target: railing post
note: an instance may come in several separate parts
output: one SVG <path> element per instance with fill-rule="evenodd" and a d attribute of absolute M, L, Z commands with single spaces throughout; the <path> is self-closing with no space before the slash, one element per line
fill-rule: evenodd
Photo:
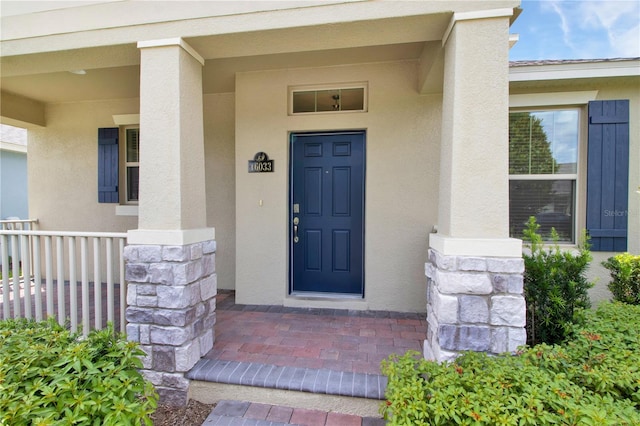
<path fill-rule="evenodd" d="M 10 270 L 9 265 L 9 248 L 8 246 L 9 242 L 9 238 L 5 235 L 0 235 L 0 247 L 2 259 L 2 283 L 3 293 L 2 297 L 3 301 L 3 319 L 7 319 L 10 318 L 10 300 L 9 273 Z M 4 229 L 5 224 L 2 224 Z"/>
<path fill-rule="evenodd" d="M 47 317 L 54 316 L 54 305 L 53 282 L 52 247 L 51 236 L 44 236 L 45 254 L 45 264 L 46 286 Z"/>
<path fill-rule="evenodd" d="M 30 258 L 30 250 L 29 237 L 22 235 L 20 238 L 22 269 L 24 292 L 24 300 L 25 316 L 28 320 L 32 318 L 31 301 L 31 281 Z M 15 283 L 15 276 L 14 281 Z M 19 284 L 19 277 L 18 282 Z"/>
<path fill-rule="evenodd" d="M 101 260 L 101 239 L 95 236 L 93 239 L 94 263 L 94 305 L 95 323 L 94 327 L 98 329 L 102 328 L 102 305 Z"/>
<path fill-rule="evenodd" d="M 57 285 L 58 307 L 58 320 L 59 324 L 64 324 L 66 319 L 65 310 L 65 297 L 64 274 L 64 242 L 62 236 L 57 236 L 56 239 L 57 267 Z"/>
<path fill-rule="evenodd" d="M 12 280 L 13 284 L 14 308 L 14 317 L 21 317 L 20 294 L 20 284 L 19 280 L 20 274 L 20 253 L 18 241 L 18 235 L 11 235 L 11 244 L 12 262 L 13 276 Z"/>
<path fill-rule="evenodd" d="M 42 281 L 41 264 L 41 253 L 40 236 L 34 236 L 30 239 L 33 243 L 33 264 L 34 288 L 35 296 L 34 300 L 35 304 L 35 317 L 37 321 L 42 321 L 43 317 L 42 302 L 42 290 L 41 285 Z"/>
<path fill-rule="evenodd" d="M 72 332 L 77 332 L 78 326 L 78 318 L 77 312 L 78 308 L 77 303 L 77 287 L 76 242 L 76 238 L 72 236 L 68 238 L 69 244 L 69 279 L 70 287 L 69 285 L 70 293 L 70 323 Z"/>
<path fill-rule="evenodd" d="M 106 238 L 106 258 L 107 266 L 106 270 L 107 274 L 107 306 L 110 307 L 107 311 L 107 322 L 114 322 L 114 310 L 110 308 L 114 306 L 114 291 L 113 268 L 113 240 L 110 238 Z"/>
<path fill-rule="evenodd" d="M 82 304 L 82 332 L 84 336 L 88 335 L 90 328 L 90 306 L 89 308 L 90 301 L 89 292 L 88 269 L 87 259 L 88 255 L 88 237 L 81 237 L 80 239 L 81 255 L 81 272 Z"/>

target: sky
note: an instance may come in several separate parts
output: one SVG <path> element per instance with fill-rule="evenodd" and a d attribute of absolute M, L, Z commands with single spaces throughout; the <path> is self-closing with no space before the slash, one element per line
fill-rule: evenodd
<path fill-rule="evenodd" d="M 510 52 L 510 60 L 575 59 L 589 59 L 631 57 L 640 57 L 640 0 L 523 0 L 521 6 L 523 11 L 511 28 L 510 32 L 519 34 L 519 40 Z"/>

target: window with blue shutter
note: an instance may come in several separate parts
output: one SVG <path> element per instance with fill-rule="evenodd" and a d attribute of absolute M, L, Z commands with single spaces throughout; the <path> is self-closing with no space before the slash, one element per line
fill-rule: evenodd
<path fill-rule="evenodd" d="M 119 177 L 118 170 L 119 166 L 118 155 L 118 149 L 119 128 L 102 128 L 98 129 L 98 203 L 119 203 L 118 187 L 119 183 Z"/>
<path fill-rule="evenodd" d="M 594 101 L 589 103 L 588 152 L 587 191 L 587 210 L 586 225 L 591 241 L 593 251 L 610 251 L 619 252 L 627 250 L 628 189 L 629 155 L 629 100 L 615 100 L 613 101 Z"/>

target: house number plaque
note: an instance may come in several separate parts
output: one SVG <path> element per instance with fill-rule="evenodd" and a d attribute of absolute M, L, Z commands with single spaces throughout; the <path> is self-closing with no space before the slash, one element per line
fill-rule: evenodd
<path fill-rule="evenodd" d="M 274 172 L 274 160 L 270 160 L 268 156 L 265 152 L 259 152 L 255 154 L 255 155 L 253 160 L 248 160 L 248 173 L 267 173 Z"/>

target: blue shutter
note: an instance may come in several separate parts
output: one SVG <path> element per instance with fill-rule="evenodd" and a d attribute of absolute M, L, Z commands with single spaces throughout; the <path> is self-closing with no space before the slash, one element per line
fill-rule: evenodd
<path fill-rule="evenodd" d="M 613 251 L 618 252 L 627 250 L 628 188 L 629 156 L 629 100 L 616 100 L 614 101 L 594 101 L 589 103 L 587 193 L 587 210 L 586 225 L 591 241 L 593 251 Z"/>
<path fill-rule="evenodd" d="M 98 129 L 98 203 L 119 203 L 118 188 L 119 181 L 118 168 L 118 148 L 119 128 L 102 128 Z"/>

